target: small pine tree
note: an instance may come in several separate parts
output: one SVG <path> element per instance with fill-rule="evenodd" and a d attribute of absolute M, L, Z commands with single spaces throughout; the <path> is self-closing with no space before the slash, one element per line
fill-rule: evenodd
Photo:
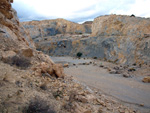
<path fill-rule="evenodd" d="M 80 53 L 79 51 L 76 56 L 80 58 L 82 55 L 81 51 Z"/>
<path fill-rule="evenodd" d="M 133 14 L 129 17 L 135 17 L 135 15 Z"/>

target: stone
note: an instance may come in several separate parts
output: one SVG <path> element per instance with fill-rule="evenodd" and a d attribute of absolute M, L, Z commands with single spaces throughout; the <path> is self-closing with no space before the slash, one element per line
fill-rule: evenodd
<path fill-rule="evenodd" d="M 54 73 L 56 77 L 61 78 L 63 78 L 67 75 L 64 74 L 64 70 L 62 65 L 60 64 L 54 64 L 53 67 Z"/>
<path fill-rule="evenodd" d="M 117 66 L 114 67 L 115 70 L 119 70 L 121 68 Z"/>
<path fill-rule="evenodd" d="M 13 94 L 8 94 L 8 98 L 12 98 L 13 96 Z"/>
<path fill-rule="evenodd" d="M 150 83 L 150 77 L 148 76 L 146 77 L 144 77 L 142 81 L 145 83 Z"/>
<path fill-rule="evenodd" d="M 103 107 L 99 107 L 98 113 L 103 113 Z"/>
<path fill-rule="evenodd" d="M 107 69 L 110 73 L 112 69 L 111 68 L 107 68 Z"/>
<path fill-rule="evenodd" d="M 104 67 L 104 65 L 100 65 L 99 67 Z"/>
<path fill-rule="evenodd" d="M 140 106 L 144 106 L 143 102 L 141 105 L 140 103 Z"/>
<path fill-rule="evenodd" d="M 76 64 L 73 64 L 73 66 L 76 66 Z"/>
<path fill-rule="evenodd" d="M 82 113 L 87 110 L 81 106 L 77 103 L 75 103 L 77 102 L 73 103 L 72 108 L 73 112 L 72 110 L 72 113 Z"/>
<path fill-rule="evenodd" d="M 83 92 L 80 92 L 80 94 L 78 93 L 79 94 L 75 96 L 75 99 L 83 103 L 93 103 L 96 99 L 96 97 L 92 94 L 87 94 Z"/>
<path fill-rule="evenodd" d="M 94 102 L 96 99 L 96 97 L 92 94 L 86 94 L 86 96 L 85 96 L 90 104 L 90 102 Z"/>
<path fill-rule="evenodd" d="M 17 95 L 20 95 L 25 91 L 21 89 L 16 92 Z"/>
<path fill-rule="evenodd" d="M 105 107 L 106 105 L 104 101 L 97 99 L 95 100 L 101 105 Z"/>
<path fill-rule="evenodd" d="M 117 74 L 116 71 L 117 70 L 112 70 L 108 73 L 113 74 Z"/>
<path fill-rule="evenodd" d="M 69 64 L 67 63 L 62 66 L 64 67 L 69 67 Z"/>
<path fill-rule="evenodd" d="M 123 73 L 123 77 L 127 78 L 131 77 L 130 74 L 126 73 Z"/>
<path fill-rule="evenodd" d="M 81 95 L 78 95 L 74 98 L 77 100 L 83 103 L 88 103 L 88 101 L 86 97 Z"/>
<path fill-rule="evenodd" d="M 35 68 L 31 69 L 35 71 L 35 75 L 40 75 L 38 76 L 42 75 L 46 76 L 45 75 L 48 77 L 49 77 L 51 76 L 49 75 L 54 76 L 58 78 L 63 78 L 67 75 L 64 74 L 64 70 L 62 65 L 60 64 L 49 64 L 45 62 L 41 62 L 43 63 L 38 64 Z"/>
<path fill-rule="evenodd" d="M 136 71 L 136 69 L 132 67 L 133 68 L 129 68 L 128 71 L 131 72 Z"/>

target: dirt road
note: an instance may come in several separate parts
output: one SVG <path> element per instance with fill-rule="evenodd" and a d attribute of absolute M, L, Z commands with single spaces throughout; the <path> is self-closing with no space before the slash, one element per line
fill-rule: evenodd
<path fill-rule="evenodd" d="M 142 109 L 146 109 L 150 111 L 150 84 L 148 83 L 143 83 L 142 80 L 142 76 L 137 76 L 130 78 L 125 78 L 120 74 L 109 74 L 109 72 L 105 69 L 98 66 L 94 66 L 93 64 L 87 65 L 78 65 L 87 62 L 91 62 L 94 60 L 85 59 L 87 60 L 81 59 L 74 59 L 70 57 L 52 57 L 53 60 L 57 63 L 67 63 L 70 65 L 69 68 L 65 68 L 65 73 L 68 75 L 74 76 L 76 79 L 83 83 L 92 88 L 95 88 L 100 91 L 106 94 L 114 97 L 124 102 L 143 106 Z M 106 63 L 101 61 L 100 61 L 96 63 Z M 76 66 L 72 66 L 73 63 Z M 108 63 L 107 65 L 109 65 Z"/>

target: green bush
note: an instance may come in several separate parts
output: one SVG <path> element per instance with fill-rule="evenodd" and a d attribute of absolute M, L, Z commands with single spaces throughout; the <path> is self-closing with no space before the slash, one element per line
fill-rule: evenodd
<path fill-rule="evenodd" d="M 133 14 L 129 17 L 135 17 L 135 15 Z"/>
<path fill-rule="evenodd" d="M 93 59 L 97 59 L 97 57 L 93 57 Z"/>
<path fill-rule="evenodd" d="M 82 55 L 82 54 L 83 53 L 79 52 L 75 55 L 80 58 Z"/>

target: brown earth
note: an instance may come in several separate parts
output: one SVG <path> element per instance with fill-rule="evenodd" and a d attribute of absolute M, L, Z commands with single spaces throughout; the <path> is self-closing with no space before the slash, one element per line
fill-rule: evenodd
<path fill-rule="evenodd" d="M 144 82 L 148 82 L 149 74 L 150 73 L 149 66 L 144 65 L 146 66 L 140 67 L 138 66 L 126 67 L 98 60 L 88 59 L 80 59 L 68 57 L 51 57 L 56 63 L 58 62 L 64 64 L 69 64 L 65 68 L 65 72 L 67 75 L 71 75 L 82 83 L 83 83 L 89 87 L 96 90 L 97 93 L 105 93 L 105 94 L 113 97 L 120 100 L 125 103 L 130 103 L 132 107 L 134 107 L 138 109 L 142 112 L 150 112 L 150 97 L 149 95 L 150 91 L 149 84 L 147 83 L 142 83 Z M 124 76 L 127 75 L 129 76 Z"/>
<path fill-rule="evenodd" d="M 103 94 L 95 94 L 92 90 L 88 89 L 70 77 L 65 75 L 61 64 L 55 64 L 48 56 L 43 53 L 36 50 L 33 42 L 27 31 L 21 26 L 16 15 L 16 12 L 11 8 L 11 4 L 14 0 L 1 0 L 0 5 L 0 112 L 5 113 L 22 113 L 35 112 L 39 113 L 43 112 L 46 113 L 54 112 L 59 113 L 97 113 L 104 112 L 113 113 L 111 112 L 118 113 L 124 112 L 128 113 L 141 112 L 138 110 L 134 110 L 134 109 L 119 102 Z"/>

